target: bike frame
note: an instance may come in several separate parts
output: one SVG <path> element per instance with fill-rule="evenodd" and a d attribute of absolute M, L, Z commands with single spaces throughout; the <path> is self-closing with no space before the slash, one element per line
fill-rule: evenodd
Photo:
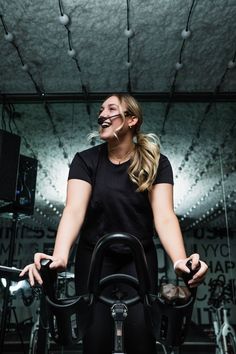
<path fill-rule="evenodd" d="M 223 305 L 222 305 L 218 308 L 213 308 L 213 310 L 215 314 L 215 319 L 213 320 L 213 324 L 217 347 L 216 348 L 216 354 L 229 354 L 236 353 L 235 351 L 236 345 L 236 335 L 234 329 L 230 323 L 229 324 L 228 315 L 228 309 Z M 233 351 L 233 353 L 230 347 L 230 345 L 232 345 Z"/>

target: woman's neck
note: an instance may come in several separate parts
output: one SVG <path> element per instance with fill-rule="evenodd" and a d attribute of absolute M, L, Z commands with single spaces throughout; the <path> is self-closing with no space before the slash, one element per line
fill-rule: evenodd
<path fill-rule="evenodd" d="M 117 164 L 120 164 L 126 161 L 128 161 L 133 153 L 134 149 L 134 145 L 133 141 L 128 141 L 130 142 L 118 143 L 108 143 L 108 156 L 111 161 Z"/>

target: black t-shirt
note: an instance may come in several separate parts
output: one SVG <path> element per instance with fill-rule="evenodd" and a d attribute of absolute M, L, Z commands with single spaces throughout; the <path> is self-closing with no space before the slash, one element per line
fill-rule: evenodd
<path fill-rule="evenodd" d="M 123 232 L 131 234 L 139 238 L 144 246 L 150 244 L 153 236 L 153 215 L 147 191 L 141 192 L 135 190 L 139 187 L 130 180 L 127 170 L 131 161 L 124 162 L 118 165 L 111 162 L 108 157 L 107 142 L 76 154 L 71 165 L 68 179 L 80 179 L 86 181 L 92 185 L 92 195 L 83 225 L 81 229 L 80 236 L 87 245 L 94 246 L 97 240 L 101 237 L 108 233 L 119 232 Z M 162 183 L 168 183 L 173 184 L 173 175 L 171 166 L 169 160 L 165 156 L 161 154 L 156 178 L 153 184 Z"/>

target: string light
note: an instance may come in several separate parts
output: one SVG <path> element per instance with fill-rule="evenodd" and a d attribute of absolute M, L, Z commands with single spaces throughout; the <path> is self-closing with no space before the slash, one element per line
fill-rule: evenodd
<path fill-rule="evenodd" d="M 27 64 L 23 64 L 22 67 L 21 67 L 23 71 L 27 72 L 29 70 L 29 66 Z"/>
<path fill-rule="evenodd" d="M 206 120 L 215 100 L 215 96 L 220 90 L 225 80 L 228 70 L 230 70 L 228 66 L 227 66 L 224 71 L 220 79 L 213 92 L 211 101 L 206 105 L 204 112 L 203 117 L 200 122 L 195 136 L 192 139 L 191 145 L 190 146 L 187 150 L 183 159 L 181 162 L 180 166 L 178 168 L 179 173 L 175 176 L 176 179 L 179 178 L 180 174 L 183 170 L 186 165 L 186 162 L 189 161 L 190 156 L 192 155 L 196 147 L 198 146 L 199 142 L 200 134 L 203 124 Z M 231 129 L 227 134 L 225 140 L 222 144 L 225 145 L 226 141 L 231 134 L 232 130 L 236 127 L 234 122 L 233 125 Z M 236 49 L 233 56 L 233 59 L 229 62 L 235 62 L 236 54 Z"/>
<path fill-rule="evenodd" d="M 235 61 L 231 60 L 228 62 L 228 69 L 233 69 L 235 67 L 236 63 Z"/>
<path fill-rule="evenodd" d="M 2 15 L 0 17 L 4 30 L 5 34 L 4 35 L 5 39 L 12 44 L 16 51 L 21 62 L 21 66 L 24 72 L 25 71 L 27 73 L 33 83 L 37 93 L 41 94 L 42 90 L 40 88 L 37 84 L 33 77 L 33 76 L 29 70 L 29 69 L 28 65 L 24 62 L 23 57 L 20 51 L 20 50 L 15 42 L 15 38 L 14 38 L 13 34 L 8 31 L 6 24 Z"/>
<path fill-rule="evenodd" d="M 67 26 L 69 24 L 70 20 L 69 16 L 68 15 L 64 13 L 65 14 L 60 13 L 62 14 L 59 16 L 59 21 L 62 25 Z"/>
<path fill-rule="evenodd" d="M 43 98 L 45 97 L 45 92 L 39 86 L 34 79 L 30 71 L 28 66 L 24 61 L 20 51 L 17 45 L 15 44 L 13 35 L 7 30 L 7 27 L 5 22 L 2 16 L 0 16 L 1 22 L 2 22 L 5 33 L 5 38 L 10 42 L 11 42 L 16 50 L 21 62 L 21 66 L 22 70 L 28 74 L 35 87 L 37 93 Z M 47 114 L 50 119 L 50 121 L 52 125 L 53 130 L 53 134 L 57 137 L 58 141 L 58 145 L 61 150 L 62 148 L 63 157 L 68 160 L 68 155 L 59 135 L 58 135 L 56 127 L 53 120 L 53 117 L 50 110 L 49 104 L 46 102 L 44 102 L 44 107 Z M 69 159 L 67 163 L 69 167 L 70 162 Z M 29 143 L 25 144 L 29 147 Z"/>
<path fill-rule="evenodd" d="M 132 64 L 131 64 L 130 45 L 130 39 L 134 36 L 134 32 L 130 27 L 130 1 L 128 0 L 126 0 L 127 8 L 127 27 L 124 32 L 124 33 L 127 38 L 127 60 L 125 64 L 127 69 L 127 75 L 128 79 L 127 86 L 127 90 L 130 94 L 132 90 L 131 81 L 131 70 Z"/>
<path fill-rule="evenodd" d="M 76 52 L 73 48 L 71 48 L 68 50 L 68 54 L 71 58 L 75 58 L 77 53 Z"/>
<path fill-rule="evenodd" d="M 58 220 L 54 220 L 45 214 L 44 211 L 37 206 L 35 209 L 36 215 L 37 213 L 37 218 L 33 217 L 32 216 L 32 220 L 35 224 L 36 223 L 42 227 L 48 227 L 48 226 L 52 227 L 54 224 L 55 228 L 56 228 L 58 224 Z"/>
<path fill-rule="evenodd" d="M 191 185 L 186 192 L 186 193 L 183 194 L 181 198 L 176 205 L 176 208 L 177 210 L 186 199 L 188 194 L 190 194 L 197 185 L 198 183 L 214 164 L 215 159 L 210 158 L 207 163 L 203 170 L 200 171 L 196 171 L 195 176 L 194 182 Z M 220 181 L 218 181 L 211 187 L 207 193 L 215 192 L 215 191 L 220 185 Z M 230 164 L 229 168 L 231 172 L 234 172 L 235 170 L 235 166 L 231 166 Z M 226 177 L 227 178 L 231 175 L 227 174 Z M 212 156 L 211 152 L 210 155 Z M 205 196 L 208 197 L 208 195 Z"/>
<path fill-rule="evenodd" d="M 219 154 L 219 145 L 222 150 L 226 147 L 227 143 L 233 134 L 236 127 L 236 120 L 230 127 L 227 132 L 222 143 L 220 145 L 218 144 L 217 148 L 213 148 L 213 151 L 210 152 L 210 157 L 204 168 L 200 171 L 196 173 L 194 182 L 190 187 L 185 195 L 183 195 L 181 201 L 177 204 L 177 208 L 179 206 L 184 199 L 186 199 L 186 194 L 191 192 L 196 185 L 203 176 L 214 164 L 215 159 L 216 159 Z M 230 166 L 231 172 L 235 171 L 235 166 Z M 186 163 L 182 161 L 182 165 L 179 167 L 179 171 L 181 171 L 183 166 L 183 164 L 185 164 Z M 215 117 L 217 117 L 217 113 L 216 106 L 215 107 Z M 232 161 L 232 160 L 229 156 L 229 160 Z M 178 177 L 177 175 L 176 178 Z M 219 181 L 218 184 L 220 183 Z"/>
<path fill-rule="evenodd" d="M 80 66 L 79 61 L 77 57 L 77 51 L 73 48 L 72 41 L 72 34 L 70 28 L 69 30 L 69 25 L 71 21 L 70 17 L 64 12 L 62 4 L 62 0 L 58 0 L 60 14 L 59 19 L 60 23 L 64 26 L 67 32 L 68 44 L 69 48 L 67 52 L 68 54 L 75 63 L 79 73 L 79 76 L 81 84 L 81 88 L 85 98 L 86 104 L 86 110 L 88 115 L 89 121 L 89 125 L 92 132 L 92 127 L 91 114 L 91 110 L 88 90 L 83 80 L 81 67 Z M 91 142 L 92 146 L 94 142 L 94 140 L 93 139 Z"/>
<path fill-rule="evenodd" d="M 175 92 L 177 77 L 179 72 L 183 67 L 183 62 L 182 57 L 185 46 L 185 41 L 190 37 L 191 33 L 189 29 L 190 18 L 191 18 L 195 1 L 196 0 L 192 0 L 192 3 L 189 11 L 186 25 L 184 30 L 182 30 L 181 35 L 183 41 L 182 41 L 178 62 L 175 63 L 175 71 L 174 76 L 170 90 L 169 100 L 166 107 L 161 131 L 161 135 L 165 135 L 165 127 L 169 114 L 172 104 L 173 97 Z"/>
<path fill-rule="evenodd" d="M 51 202 L 44 196 L 41 192 L 37 191 L 37 195 L 45 202 L 46 206 L 46 208 L 49 208 L 49 210 L 54 212 L 56 217 L 58 221 L 62 214 L 60 210 Z M 38 208 L 38 212 L 42 215 L 46 215 L 45 217 L 47 217 L 47 215 L 43 211 Z M 49 221 L 50 223 L 54 221 L 52 219 L 48 217 L 48 221 Z"/>
<path fill-rule="evenodd" d="M 181 33 L 181 36 L 184 40 L 188 39 L 191 35 L 191 31 L 189 30 L 184 29 Z"/>
<path fill-rule="evenodd" d="M 9 33 L 5 33 L 4 37 L 6 41 L 11 42 L 15 41 L 14 40 L 14 37 L 12 33 L 8 32 Z"/>
<path fill-rule="evenodd" d="M 64 25 L 65 28 L 67 32 L 68 42 L 69 49 L 67 52 L 70 57 L 75 61 L 76 65 L 77 68 L 80 74 L 81 87 L 82 86 L 84 85 L 81 75 L 81 69 L 79 63 L 79 62 L 76 56 L 77 54 L 75 50 L 72 45 L 72 35 L 70 30 L 68 26 L 70 22 L 70 20 L 69 16 L 64 13 L 61 0 L 58 0 L 59 7 L 60 13 L 59 19 L 61 24 Z"/>
<path fill-rule="evenodd" d="M 35 87 L 37 93 L 43 98 L 45 97 L 45 92 L 39 86 L 36 82 L 33 76 L 29 70 L 29 67 L 24 61 L 20 51 L 16 44 L 14 42 L 14 36 L 8 31 L 4 20 L 2 16 L 0 16 L 3 26 L 5 33 L 5 37 L 7 41 L 12 42 L 13 46 L 14 46 L 21 61 L 21 66 L 22 70 L 26 72 L 29 76 Z M 66 27 L 68 32 L 69 48 L 68 53 L 70 57 L 76 61 L 76 66 L 81 73 L 81 70 L 78 61 L 76 58 L 76 51 L 72 48 L 71 43 L 71 35 L 70 31 L 67 26 L 70 21 L 68 15 L 62 13 L 62 8 L 60 0 L 59 2 L 61 15 L 59 18 L 61 23 Z M 68 159 L 68 154 L 60 137 L 57 132 L 56 126 L 53 121 L 53 118 L 48 102 L 45 102 L 44 105 L 45 110 L 49 118 L 52 125 L 53 130 L 53 134 L 57 137 L 58 141 L 58 146 L 62 151 L 64 159 Z M 88 97 L 88 91 L 81 78 L 82 90 L 84 93 L 87 104 L 86 105 L 87 111 L 89 116 L 90 126 L 92 128 L 90 113 L 90 105 Z M 68 166 L 70 165 L 69 159 L 67 162 Z"/>
<path fill-rule="evenodd" d="M 175 65 L 176 70 L 179 71 L 181 68 L 182 70 L 183 64 L 184 63 L 179 62 L 178 61 Z"/>
<path fill-rule="evenodd" d="M 191 209 L 190 207 L 186 213 L 182 216 L 181 217 L 181 221 L 183 221 L 189 217 L 192 213 L 194 211 L 196 212 L 197 207 L 201 207 L 202 204 L 203 206 L 205 201 L 209 196 L 210 192 L 213 192 L 221 186 L 221 182 L 217 182 L 211 189 L 196 202 L 192 205 Z M 236 192 L 235 190 L 233 191 L 227 195 L 228 200 L 229 200 L 233 197 Z M 215 210 L 214 209 L 213 207 L 212 207 L 205 213 L 208 215 Z M 223 201 L 221 199 L 215 206 L 215 207 L 219 207 L 219 203 L 223 203 Z"/>
<path fill-rule="evenodd" d="M 199 227 L 200 224 L 203 224 L 208 223 L 216 218 L 220 217 L 218 216 L 224 213 L 223 200 L 221 199 L 216 203 L 214 207 L 212 207 L 209 209 L 192 223 L 188 225 L 182 226 L 183 231 L 189 231 L 187 230 L 197 227 L 195 226 Z M 226 199 L 229 200 L 233 197 L 236 192 L 236 191 L 234 191 L 228 195 Z M 186 218 L 187 217 L 181 217 L 180 221 L 181 221 L 182 224 L 183 222 Z"/>
<path fill-rule="evenodd" d="M 132 63 L 127 61 L 126 64 L 126 66 L 129 70 L 131 68 L 132 64 Z"/>
<path fill-rule="evenodd" d="M 128 28 L 126 29 L 125 29 L 124 33 L 126 37 L 130 38 L 133 37 L 134 33 L 132 29 Z M 130 22 L 128 21 L 127 21 L 128 23 Z"/>
<path fill-rule="evenodd" d="M 223 199 L 221 198 L 215 205 L 215 207 L 212 207 L 206 212 L 207 216 L 204 214 L 196 221 L 189 226 L 187 227 L 190 228 L 195 227 L 200 221 L 201 223 L 203 219 L 207 218 L 207 220 L 211 220 L 224 212 L 225 214 L 225 218 L 227 226 L 228 224 L 228 210 L 227 210 L 230 205 L 232 205 L 233 201 L 231 201 L 232 197 L 235 201 L 234 197 L 236 193 L 236 189 L 235 189 L 226 195 L 225 190 L 225 182 L 229 175 L 228 173 L 224 173 L 223 170 L 222 156 L 221 151 L 219 155 L 220 160 L 221 180 L 217 183 L 217 187 L 221 186 L 222 187 Z M 181 219 L 181 223 L 182 222 L 188 217 L 190 213 L 190 209 Z M 196 203 L 200 205 L 203 202 L 205 198 L 203 197 Z M 211 187 L 211 191 L 214 191 L 214 187 L 215 186 Z M 219 209 L 221 205 L 223 205 L 223 209 Z M 231 169 L 235 172 L 235 167 Z M 227 228 L 228 230 L 228 225 Z"/>

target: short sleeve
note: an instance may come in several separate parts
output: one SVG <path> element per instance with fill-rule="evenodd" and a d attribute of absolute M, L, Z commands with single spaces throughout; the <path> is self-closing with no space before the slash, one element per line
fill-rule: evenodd
<path fill-rule="evenodd" d="M 90 169 L 83 158 L 82 158 L 80 153 L 76 153 L 76 154 L 73 159 L 70 168 L 68 178 L 68 180 L 73 179 L 78 179 L 86 181 L 91 184 L 92 184 L 92 174 Z"/>
<path fill-rule="evenodd" d="M 174 184 L 173 176 L 173 172 L 172 167 L 167 157 L 161 154 L 160 156 L 159 165 L 158 167 L 156 179 L 155 178 L 154 184 L 165 183 Z"/>

